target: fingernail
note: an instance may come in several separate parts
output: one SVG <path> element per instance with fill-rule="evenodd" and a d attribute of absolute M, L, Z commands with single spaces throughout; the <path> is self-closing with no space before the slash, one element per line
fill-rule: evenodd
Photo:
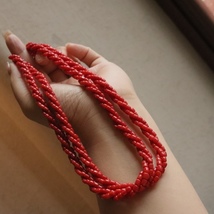
<path fill-rule="evenodd" d="M 35 59 L 36 63 L 37 63 L 42 66 L 46 65 L 48 62 L 48 61 L 47 57 L 44 56 L 40 54 L 36 54 Z"/>
<path fill-rule="evenodd" d="M 8 61 L 7 63 L 7 71 L 10 76 L 11 73 L 11 65 Z"/>
<path fill-rule="evenodd" d="M 43 62 L 44 61 L 44 57 L 39 54 L 36 54 L 35 57 L 35 61 L 39 64 Z"/>
<path fill-rule="evenodd" d="M 4 33 L 4 37 L 8 48 L 12 54 L 18 54 L 18 55 L 22 53 L 25 49 L 25 46 L 21 41 L 16 35 L 9 31 L 7 31 Z"/>
<path fill-rule="evenodd" d="M 7 30 L 1 34 L 3 35 L 3 36 L 6 41 L 6 39 L 10 34 L 11 34 L 13 33 L 9 30 Z"/>

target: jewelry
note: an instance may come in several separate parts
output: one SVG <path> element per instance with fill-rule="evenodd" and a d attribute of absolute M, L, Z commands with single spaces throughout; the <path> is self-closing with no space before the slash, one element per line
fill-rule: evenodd
<path fill-rule="evenodd" d="M 67 75 L 76 79 L 83 88 L 91 93 L 94 97 L 107 112 L 109 116 L 112 120 L 115 128 L 119 130 L 129 141 L 131 145 L 135 147 L 137 152 L 141 159 L 142 169 L 139 173 L 134 183 L 119 183 L 110 179 L 102 173 L 89 156 L 80 139 L 73 129 L 61 107 L 45 76 L 30 64 L 17 55 L 12 55 L 9 57 L 16 65 L 21 73 L 24 80 L 32 96 L 42 111 L 44 116 L 48 120 L 50 127 L 54 130 L 57 137 L 61 144 L 62 148 L 67 155 L 70 161 L 74 166 L 75 171 L 81 178 L 83 182 L 87 184 L 92 192 L 96 193 L 101 197 L 105 199 L 111 199 L 118 200 L 127 197 L 131 197 L 140 192 L 154 185 L 160 178 L 164 172 L 167 165 L 166 152 L 165 148 L 160 142 L 155 132 L 149 126 L 145 120 L 138 115 L 134 109 L 130 107 L 126 101 L 121 97 L 117 93 L 104 79 L 96 75 L 78 63 L 69 58 L 48 45 L 44 44 L 38 44 L 30 43 L 25 47 L 33 58 L 38 53 L 46 57 L 50 60 Z M 130 119 L 133 124 L 140 129 L 143 135 L 148 139 L 152 152 L 147 147 L 143 140 L 129 128 L 115 109 L 113 103 L 119 107 Z"/>

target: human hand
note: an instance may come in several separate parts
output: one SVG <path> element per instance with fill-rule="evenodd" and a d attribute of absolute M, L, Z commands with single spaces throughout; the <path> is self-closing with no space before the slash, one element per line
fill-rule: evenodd
<path fill-rule="evenodd" d="M 83 141 L 84 145 L 89 153 L 98 164 L 104 172 L 108 170 L 107 164 L 111 163 L 111 160 L 107 163 L 99 161 L 108 155 L 108 157 L 115 156 L 116 160 L 120 155 L 124 157 L 119 159 L 118 166 L 120 161 L 124 162 L 124 171 L 136 165 L 136 173 L 131 174 L 130 180 L 134 181 L 140 169 L 140 165 L 138 161 L 136 161 L 136 154 L 132 151 L 133 147 L 129 149 L 133 152 L 130 152 L 127 145 L 123 143 L 119 143 L 115 146 L 108 142 L 123 142 L 125 141 L 121 134 L 115 131 L 112 126 L 112 122 L 108 117 L 106 113 L 92 97 L 79 85 L 77 81 L 72 78 L 68 78 L 62 71 L 58 69 L 46 58 L 40 55 L 36 55 L 34 59 L 29 56 L 24 45 L 19 38 L 12 34 L 5 34 L 6 43 L 11 53 L 20 55 L 24 59 L 28 61 L 44 73 L 49 81 L 51 86 L 59 101 L 74 129 Z M 66 46 L 57 48 L 62 52 L 69 57 L 77 61 L 83 62 L 88 67 L 90 71 L 100 76 L 108 82 L 117 92 L 121 96 L 129 102 L 136 103 L 138 100 L 129 78 L 123 70 L 116 65 L 110 62 L 89 48 L 81 45 L 68 43 Z M 19 103 L 22 110 L 26 116 L 32 120 L 44 125 L 47 125 L 47 121 L 44 119 L 40 110 L 36 105 L 29 92 L 19 72 L 14 64 L 11 64 L 9 71 L 11 80 L 11 84 L 16 98 Z M 125 164 L 129 159 L 133 159 L 134 165 L 129 165 Z M 119 179 L 119 181 L 128 181 L 125 176 Z M 112 170 L 118 173 L 117 167 Z M 125 156 L 128 160 L 123 161 Z M 115 162 L 113 157 L 112 164 Z"/>
<path fill-rule="evenodd" d="M 88 96 L 75 80 L 71 77 L 69 79 L 63 72 L 58 69 L 48 60 L 40 55 L 36 55 L 35 60 L 30 57 L 26 50 L 25 46 L 18 37 L 13 34 L 8 33 L 5 37 L 7 45 L 11 53 L 20 55 L 24 59 L 30 62 L 42 72 L 46 74 L 54 91 L 58 97 L 65 111 L 70 110 L 67 113 L 69 119 L 73 121 L 73 119 L 75 124 L 79 124 L 79 120 L 75 121 L 74 116 L 70 113 L 72 108 L 78 114 L 78 118 L 86 118 L 91 117 L 91 109 L 87 107 L 92 103 L 88 100 Z M 58 49 L 70 58 L 77 60 L 86 64 L 90 71 L 105 79 L 109 84 L 115 88 L 119 95 L 125 98 L 130 98 L 135 95 L 131 81 L 123 70 L 116 65 L 108 61 L 91 49 L 82 45 L 74 44 L 70 43 L 63 47 L 59 47 Z M 46 122 L 41 120 L 41 116 L 35 109 L 36 107 L 19 73 L 14 65 L 11 65 L 10 71 L 11 83 L 14 93 L 22 109 L 26 116 L 31 119 L 42 124 L 46 124 Z M 81 111 L 79 111 L 80 105 L 81 107 Z M 90 113 L 87 111 L 90 110 Z"/>

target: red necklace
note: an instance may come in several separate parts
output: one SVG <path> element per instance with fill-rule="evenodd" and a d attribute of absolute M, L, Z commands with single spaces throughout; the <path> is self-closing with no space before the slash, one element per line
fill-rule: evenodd
<path fill-rule="evenodd" d="M 76 173 L 80 175 L 83 182 L 89 185 L 91 191 L 96 193 L 105 199 L 111 199 L 118 200 L 124 197 L 130 197 L 154 185 L 160 178 L 164 172 L 167 165 L 166 155 L 166 150 L 160 142 L 156 134 L 148 125 L 125 100 L 116 93 L 116 92 L 105 80 L 91 72 L 76 62 L 46 44 L 39 44 L 29 43 L 26 48 L 33 57 L 37 52 L 45 56 L 67 75 L 75 78 L 84 89 L 90 91 L 99 102 L 101 106 L 107 111 L 109 116 L 112 120 L 116 129 L 120 130 L 122 133 L 136 149 L 142 161 L 142 169 L 139 173 L 134 183 L 126 183 L 122 184 L 112 180 L 105 176 L 93 162 L 89 156 L 80 139 L 74 131 L 44 75 L 27 62 L 17 55 L 11 55 L 9 58 L 15 63 L 22 75 L 28 87 L 31 94 L 47 119 L 51 128 L 55 131 L 56 136 L 61 143 L 62 148 L 67 155 L 70 161 L 74 166 Z M 154 158 L 148 149 L 142 139 L 139 138 L 125 123 L 114 108 L 113 102 L 129 117 L 133 124 L 140 128 L 143 135 L 147 138 L 154 153 Z"/>

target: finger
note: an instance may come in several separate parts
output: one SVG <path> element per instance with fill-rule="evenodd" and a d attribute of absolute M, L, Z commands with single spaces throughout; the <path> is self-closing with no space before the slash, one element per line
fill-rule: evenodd
<path fill-rule="evenodd" d="M 25 48 L 25 46 L 21 41 L 21 40 L 9 31 L 7 31 L 4 35 L 5 41 L 8 48 L 12 54 L 18 54 L 18 55 L 22 53 Z"/>
<path fill-rule="evenodd" d="M 55 82 L 59 82 L 63 81 L 67 79 L 67 76 L 58 70 L 54 64 L 46 58 L 38 54 L 37 56 L 36 54 L 36 60 L 34 61 L 27 51 L 25 46 L 21 40 L 15 35 L 12 33 L 8 31 L 9 32 L 6 32 L 4 36 L 6 44 L 8 48 L 12 54 L 16 54 L 20 56 L 25 60 L 29 62 L 35 67 L 42 72 L 49 74 L 49 77 L 51 81 Z M 65 48 L 60 48 L 58 49 L 62 52 L 65 52 Z"/>
<path fill-rule="evenodd" d="M 68 79 L 68 76 L 64 74 L 64 72 L 58 68 L 55 64 L 46 57 L 38 53 L 35 57 L 35 62 L 40 65 L 42 71 L 48 75 L 52 82 L 62 82 Z M 65 47 L 59 47 L 56 49 L 65 55 L 66 55 L 66 52 Z"/>
<path fill-rule="evenodd" d="M 51 73 L 57 69 L 57 66 L 51 61 L 46 57 L 41 54 L 37 53 L 39 54 L 36 54 L 35 58 L 35 62 L 41 66 L 43 71 L 44 72 L 48 74 Z M 58 47 L 57 50 L 65 55 L 66 55 L 66 51 L 65 47 Z"/>
<path fill-rule="evenodd" d="M 10 74 L 10 78 L 12 89 L 16 99 L 18 102 L 25 116 L 32 120 L 37 122 L 46 126 L 48 126 L 48 124 L 46 120 L 44 118 L 41 111 L 36 104 L 34 100 L 29 92 L 27 87 L 21 75 L 16 66 L 12 63 L 10 63 L 10 65 L 8 67 L 8 73 Z"/>
<path fill-rule="evenodd" d="M 86 64 L 88 67 L 92 67 L 97 65 L 101 63 L 107 62 L 107 60 L 96 52 L 90 48 L 82 45 L 70 43 L 69 42 L 66 46 L 67 55 L 71 58 L 74 57 Z"/>
<path fill-rule="evenodd" d="M 31 57 L 28 53 L 25 46 L 21 40 L 14 34 L 9 31 L 7 31 L 4 35 L 5 41 L 7 46 L 9 50 L 12 54 L 16 54 L 20 56 L 25 60 L 31 63 L 33 63 L 33 61 Z"/>

